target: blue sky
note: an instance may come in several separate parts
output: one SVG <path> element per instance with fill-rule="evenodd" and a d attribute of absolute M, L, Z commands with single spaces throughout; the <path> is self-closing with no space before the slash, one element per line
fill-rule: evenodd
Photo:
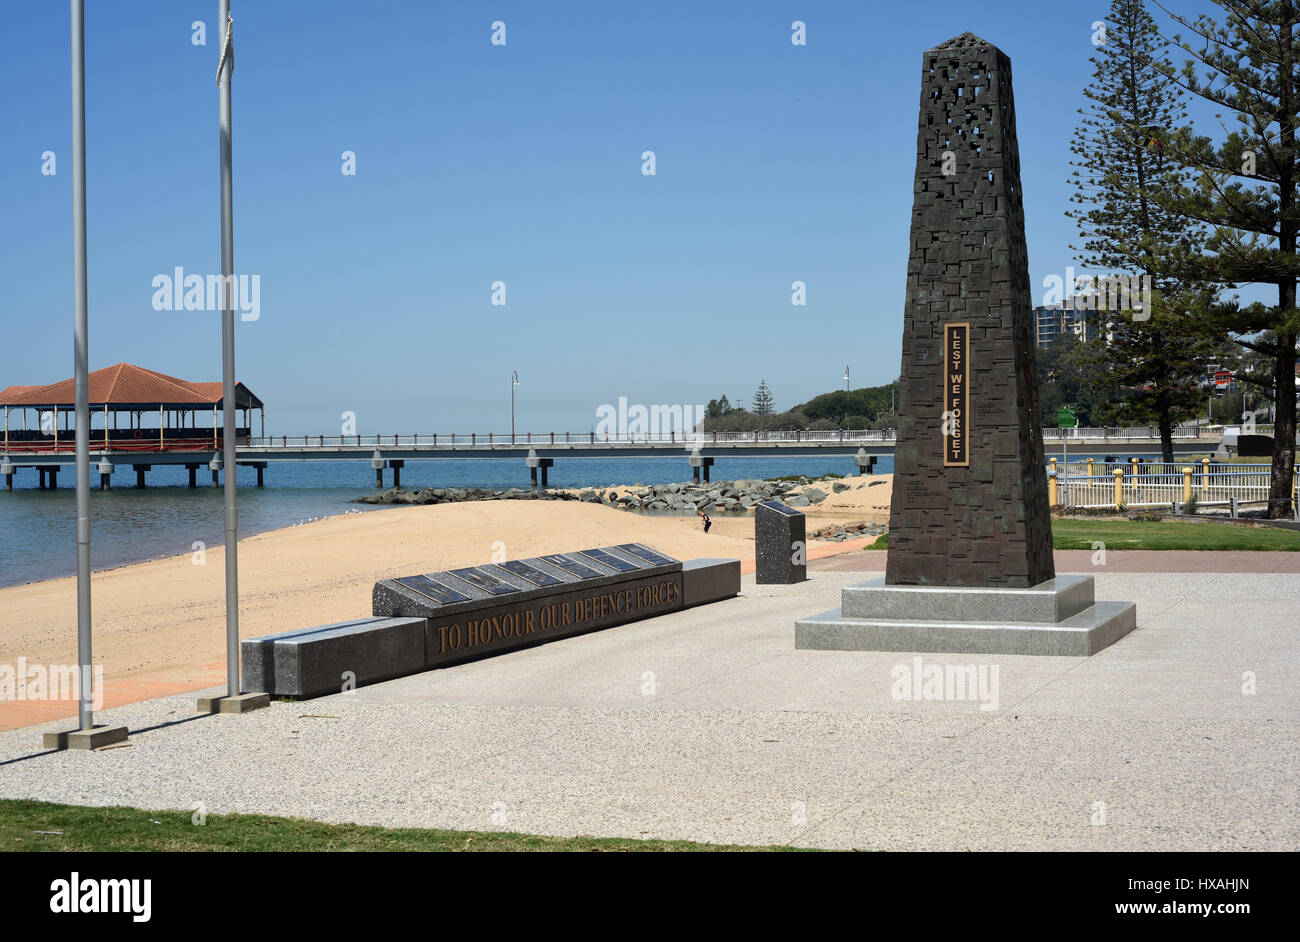
<path fill-rule="evenodd" d="M 1012 58 L 1032 284 L 1072 263 L 1067 149 L 1090 68 L 1092 21 L 1105 17 L 1108 3 L 964 2 L 507 3 L 234 1 L 236 64 L 233 87 L 236 272 L 261 275 L 261 316 L 237 327 L 238 376 L 268 403 L 268 433 L 338 433 L 342 412 L 355 412 L 358 433 L 508 430 L 511 370 L 519 370 L 519 429 L 588 431 L 602 403 L 703 403 L 719 395 L 746 401 L 765 377 L 781 409 L 838 386 L 846 362 L 858 387 L 897 376 L 922 51 L 968 29 L 998 45 Z M 152 279 L 177 267 L 203 274 L 219 271 L 217 0 L 88 0 L 87 31 L 90 350 L 92 369 L 125 360 L 193 380 L 220 379 L 219 313 L 154 310 Z M 0 276 L 6 289 L 0 384 L 52 382 L 72 375 L 71 174 L 67 3 L 6 3 L 6 53 L 0 60 L 7 136 L 0 150 Z M 791 306 L 792 281 L 807 283 L 807 306 Z M 806 22 L 807 46 L 790 44 L 792 21 Z M 193 46 L 191 23 L 205 22 L 207 46 Z M 356 153 L 356 175 L 342 175 L 342 151 Z M 656 152 L 656 175 L 641 174 L 644 150 Z M 57 175 L 41 174 L 44 151 L 55 151 Z M 495 20 L 506 23 L 506 45 L 490 44 Z M 506 283 L 506 305 L 491 304 L 495 281 Z"/>

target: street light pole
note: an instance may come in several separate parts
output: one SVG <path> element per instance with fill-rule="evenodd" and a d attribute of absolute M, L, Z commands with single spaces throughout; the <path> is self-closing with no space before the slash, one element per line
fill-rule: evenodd
<path fill-rule="evenodd" d="M 519 385 L 518 373 L 516 369 L 512 373 L 511 398 L 511 440 L 512 446 L 515 442 L 515 387 Z"/>

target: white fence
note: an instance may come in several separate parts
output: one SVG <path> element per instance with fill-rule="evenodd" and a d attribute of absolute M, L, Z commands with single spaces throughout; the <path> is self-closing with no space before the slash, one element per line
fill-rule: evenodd
<path fill-rule="evenodd" d="M 1140 464 L 1088 462 L 1056 467 L 1054 463 L 1056 503 L 1075 508 L 1140 507 L 1169 506 L 1174 503 L 1183 503 L 1190 497 L 1200 506 L 1228 506 L 1235 500 L 1238 505 L 1268 504 L 1271 474 L 1267 464 L 1248 465 L 1210 462 L 1180 463 L 1145 462 Z M 1297 479 L 1293 479 L 1291 490 L 1293 501 L 1297 495 Z"/>

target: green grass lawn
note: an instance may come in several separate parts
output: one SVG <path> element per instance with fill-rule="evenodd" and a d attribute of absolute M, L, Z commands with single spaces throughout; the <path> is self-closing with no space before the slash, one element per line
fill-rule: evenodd
<path fill-rule="evenodd" d="M 1128 521 L 1059 519 L 1053 521 L 1054 549 L 1092 549 L 1095 541 L 1103 542 L 1110 549 L 1179 550 L 1229 551 L 1238 550 L 1300 551 L 1300 531 L 1261 526 L 1257 527 L 1209 522 L 1140 522 Z"/>
<path fill-rule="evenodd" d="M 1120 520 L 1092 520 L 1058 519 L 1052 523 L 1054 548 L 1059 550 L 1076 549 L 1092 550 L 1094 542 L 1103 542 L 1108 549 L 1229 551 L 1236 550 L 1300 551 L 1300 531 L 1268 527 L 1258 527 L 1206 522 L 1140 522 Z M 883 534 L 866 549 L 887 549 L 888 534 Z"/>
<path fill-rule="evenodd" d="M 303 819 L 255 815 L 208 815 L 204 825 L 193 824 L 191 811 L 146 811 L 124 807 L 94 808 L 21 800 L 0 800 L 0 852 L 31 851 L 562 851 L 593 852 L 700 851 L 793 851 L 801 848 L 699 844 L 695 842 L 584 837 L 560 838 L 504 832 L 493 833 L 327 824 Z"/>

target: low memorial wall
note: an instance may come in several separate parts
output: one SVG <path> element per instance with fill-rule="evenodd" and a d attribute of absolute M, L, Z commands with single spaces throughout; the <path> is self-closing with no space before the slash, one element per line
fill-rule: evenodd
<path fill-rule="evenodd" d="M 243 640 L 242 659 L 247 688 L 285 697 L 313 697 L 420 671 L 499 654 L 731 597 L 740 590 L 740 561 L 735 559 L 699 559 L 682 562 L 637 542 L 385 580 L 373 586 L 373 618 Z"/>

